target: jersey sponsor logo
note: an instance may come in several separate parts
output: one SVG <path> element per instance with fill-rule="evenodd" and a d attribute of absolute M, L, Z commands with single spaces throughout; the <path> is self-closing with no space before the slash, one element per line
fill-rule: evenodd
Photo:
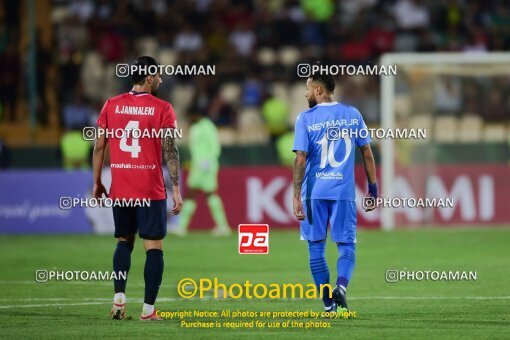
<path fill-rule="evenodd" d="M 333 180 L 343 180 L 343 174 L 340 172 L 317 172 L 316 174 L 316 178 L 318 179 Z"/>
<path fill-rule="evenodd" d="M 156 168 L 156 164 L 139 164 L 121 163 L 112 163 L 110 164 L 111 168 L 120 169 L 135 169 L 148 170 L 152 170 Z"/>
<path fill-rule="evenodd" d="M 266 224 L 240 224 L 238 228 L 238 244 L 239 254 L 268 254 L 269 250 L 269 226 Z"/>

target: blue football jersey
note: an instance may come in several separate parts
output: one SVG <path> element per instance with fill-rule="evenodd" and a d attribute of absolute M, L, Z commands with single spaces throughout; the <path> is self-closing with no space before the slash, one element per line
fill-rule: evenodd
<path fill-rule="evenodd" d="M 365 123 L 360 113 L 356 108 L 335 102 L 319 104 L 300 114 L 297 118 L 295 126 L 295 134 L 293 151 L 303 151 L 307 152 L 305 177 L 302 186 L 302 199 L 355 200 L 355 181 L 354 174 L 355 152 L 355 145 L 359 147 L 369 143 L 371 139 Z"/>

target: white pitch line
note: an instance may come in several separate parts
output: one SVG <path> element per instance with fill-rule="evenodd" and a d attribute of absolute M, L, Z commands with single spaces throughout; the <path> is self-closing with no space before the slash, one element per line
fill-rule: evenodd
<path fill-rule="evenodd" d="M 431 299 L 435 300 L 452 299 L 477 300 L 505 300 L 510 299 L 510 296 L 464 296 L 466 297 L 458 296 L 448 296 L 442 297 L 438 296 L 428 297 L 398 296 L 376 296 L 372 297 L 353 297 L 348 300 L 422 300 Z M 0 309 L 21 308 L 53 307 L 55 307 L 89 305 L 107 304 L 112 303 L 112 299 L 100 298 L 83 298 L 80 300 L 87 300 L 90 302 L 66 303 L 42 304 L 14 305 L 0 306 Z M 78 300 L 75 298 L 33 298 L 29 299 L 1 299 L 1 301 L 19 302 L 38 301 L 63 301 Z M 189 300 L 184 298 L 158 298 L 157 302 L 172 302 L 176 301 Z M 128 302 L 142 303 L 144 300 L 140 298 L 128 299 Z M 205 297 L 200 300 L 211 300 L 213 297 Z M 219 300 L 226 300 L 224 299 L 216 299 Z"/>

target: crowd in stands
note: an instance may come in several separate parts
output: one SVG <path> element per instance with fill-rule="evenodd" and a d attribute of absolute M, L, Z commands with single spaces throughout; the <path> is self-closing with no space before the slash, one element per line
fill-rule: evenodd
<path fill-rule="evenodd" d="M 296 64 L 303 63 L 374 65 L 384 52 L 448 52 L 482 53 L 489 51 L 507 51 L 510 47 L 510 6 L 507 0 L 446 0 L 434 1 L 412 0 L 233 0 L 133 0 L 127 1 L 81 0 L 62 1 L 54 0 L 52 4 L 52 19 L 54 26 L 54 48 L 50 51 L 40 50 L 38 57 L 38 77 L 43 85 L 45 65 L 50 62 L 57 66 L 57 84 L 60 124 L 65 128 L 74 128 L 93 123 L 106 98 L 129 89 L 129 80 L 115 77 L 114 68 L 117 63 L 132 62 L 140 54 L 151 53 L 163 63 L 215 65 L 215 76 L 174 76 L 165 78 L 159 96 L 174 103 L 181 121 L 191 111 L 205 111 L 218 126 L 242 129 L 241 114 L 247 110 L 245 121 L 251 125 L 256 114 L 267 127 L 269 139 L 287 132 L 297 112 L 306 108 L 303 79 L 297 76 Z M 508 76 L 500 78 L 497 88 L 485 88 L 482 83 L 467 82 L 455 77 L 445 77 L 437 86 L 434 109 L 439 113 L 461 115 L 466 111 L 481 115 L 485 121 L 508 121 L 510 109 L 510 82 Z M 380 87 L 378 77 L 343 77 L 337 79 L 337 96 L 343 101 L 358 107 L 370 125 L 380 122 Z M 8 36 L 3 46 L 1 65 L 9 65 L 2 74 L 2 107 L 7 108 L 3 120 L 15 120 L 10 107 L 15 106 L 12 84 L 25 76 L 13 50 L 13 36 Z M 39 124 L 46 124 L 44 90 L 38 89 L 41 112 L 38 117 Z"/>

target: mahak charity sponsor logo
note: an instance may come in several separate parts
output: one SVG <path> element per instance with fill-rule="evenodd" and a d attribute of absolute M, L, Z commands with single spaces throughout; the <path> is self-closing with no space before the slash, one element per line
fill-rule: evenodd
<path fill-rule="evenodd" d="M 120 163 L 111 163 L 110 166 L 111 168 L 120 169 L 134 169 L 149 170 L 153 170 L 157 167 L 156 166 L 155 164 L 140 164 Z"/>

